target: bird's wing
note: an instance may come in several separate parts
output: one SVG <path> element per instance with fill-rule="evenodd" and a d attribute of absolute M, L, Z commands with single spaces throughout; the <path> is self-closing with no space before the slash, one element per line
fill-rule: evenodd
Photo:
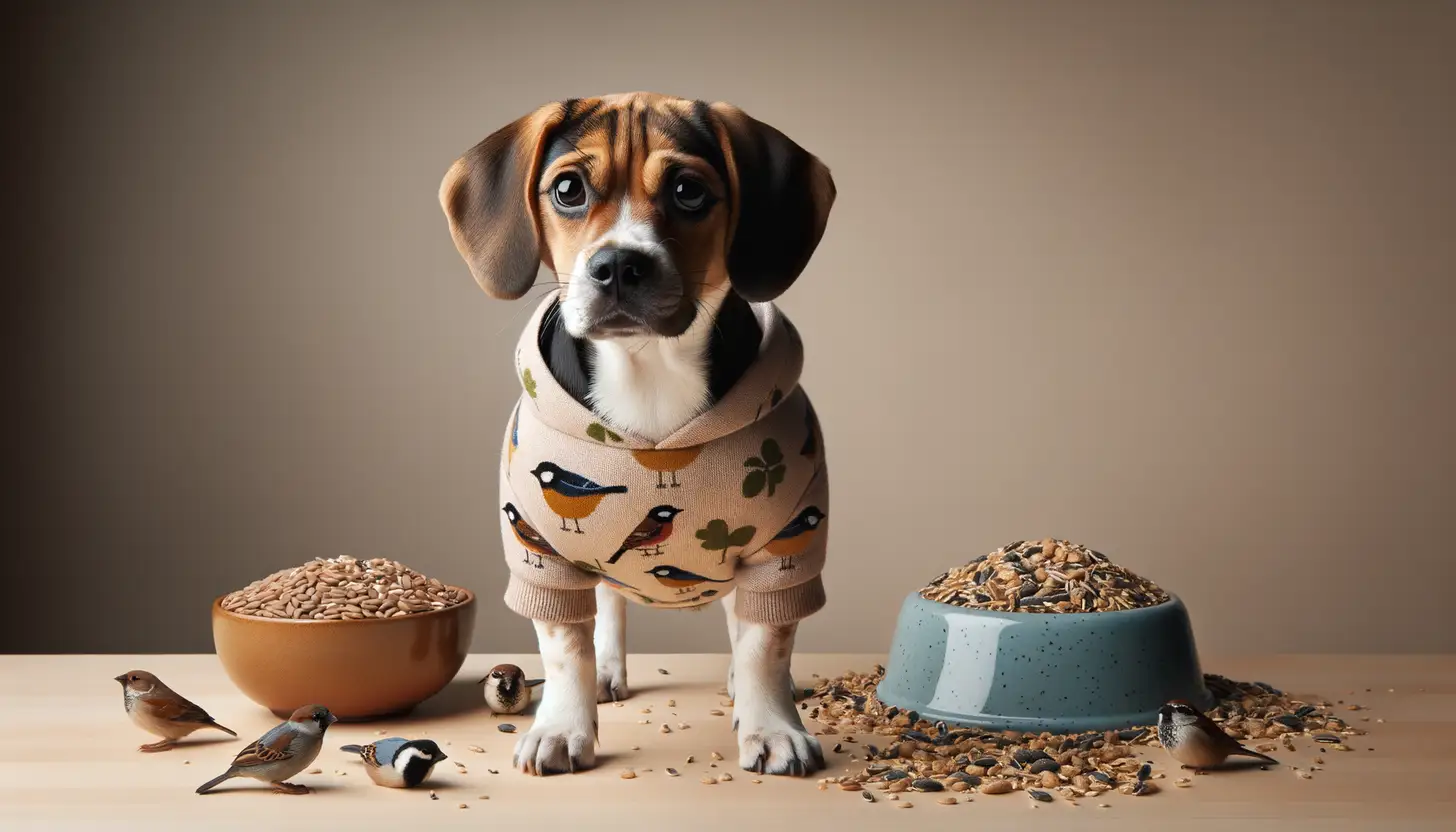
<path fill-rule="evenodd" d="M 578 489 L 591 490 L 601 488 L 599 484 L 588 478 L 579 474 L 563 470 L 558 474 L 555 485 L 563 485 Z"/>
<path fill-rule="evenodd" d="M 276 727 L 263 736 L 246 747 L 234 758 L 233 766 L 241 768 L 253 767 L 283 761 L 294 756 L 289 747 L 294 737 L 294 730 L 286 723 Z"/>
<path fill-rule="evenodd" d="M 531 545 L 537 546 L 550 553 L 554 553 L 555 551 L 548 541 L 535 529 L 522 519 L 515 524 L 516 531 L 523 541 Z"/>
<path fill-rule="evenodd" d="M 373 742 L 374 750 L 373 759 L 368 761 L 376 766 L 391 766 L 395 757 L 408 740 L 397 736 Z"/>
<path fill-rule="evenodd" d="M 187 723 L 209 723 L 213 720 L 208 713 L 192 702 L 175 695 L 167 698 L 152 698 L 142 697 L 138 702 L 154 719 Z"/>

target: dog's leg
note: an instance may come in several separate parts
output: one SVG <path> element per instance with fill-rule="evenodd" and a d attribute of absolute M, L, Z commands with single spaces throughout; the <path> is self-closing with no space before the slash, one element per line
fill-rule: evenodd
<path fill-rule="evenodd" d="M 738 736 L 741 767 L 753 772 L 805 776 L 823 768 L 825 764 L 820 743 L 805 730 L 792 696 L 789 667 L 797 624 L 778 625 L 738 622 L 733 656 L 735 691 L 734 721 Z"/>
<path fill-rule="evenodd" d="M 533 727 L 517 742 L 512 763 L 526 774 L 544 775 L 584 770 L 594 767 L 597 720 L 593 681 L 594 659 L 591 622 L 560 624 L 535 621 L 539 650 L 544 665 L 546 682 Z"/>
<path fill-rule="evenodd" d="M 626 655 L 626 598 L 620 593 L 610 588 L 604 583 L 599 583 L 596 588 L 597 613 L 594 640 L 596 655 L 596 701 L 600 703 L 620 701 L 630 697 L 625 663 Z"/>
<path fill-rule="evenodd" d="M 737 651 L 737 643 L 740 624 L 734 609 L 734 605 L 736 598 L 736 590 L 730 592 L 721 600 L 724 609 L 730 646 L 730 659 L 727 677 L 726 689 L 729 700 L 733 700 L 735 696 L 735 662 Z"/>

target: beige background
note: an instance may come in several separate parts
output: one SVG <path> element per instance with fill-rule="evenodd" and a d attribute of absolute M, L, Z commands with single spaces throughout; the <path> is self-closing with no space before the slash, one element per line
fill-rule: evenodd
<path fill-rule="evenodd" d="M 735 103 L 793 136 L 832 166 L 841 196 L 811 269 L 781 302 L 807 338 L 806 382 L 822 419 L 834 471 L 829 608 L 802 628 L 803 649 L 883 651 L 900 597 L 946 568 L 1015 538 L 1053 534 L 1094 545 L 1186 598 L 1204 651 L 1456 651 L 1448 607 L 1456 416 L 1456 227 L 1456 16 L 1450 3 L 719 3 L 602 3 L 69 4 L 17 14 L 7 37 L 10 251 L 6 457 L 11 488 L 0 649 L 8 651 L 207 651 L 211 597 L 314 555 L 392 556 L 484 595 L 475 650 L 533 650 L 529 626 L 502 608 L 494 455 L 515 388 L 508 359 L 527 307 L 487 300 L 451 246 L 435 192 L 447 164 L 483 135 L 550 99 L 643 88 Z M 723 650 L 720 615 L 634 613 L 633 650 Z"/>

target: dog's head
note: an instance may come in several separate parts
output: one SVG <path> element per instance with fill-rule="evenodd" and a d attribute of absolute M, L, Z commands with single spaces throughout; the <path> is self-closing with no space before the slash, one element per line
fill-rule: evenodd
<path fill-rule="evenodd" d="M 785 135 L 728 104 L 710 104 L 645 92 L 548 104 L 488 136 L 453 164 L 443 180 L 439 195 L 456 245 L 481 287 L 491 296 L 515 300 L 530 289 L 543 262 L 562 285 L 561 310 L 566 328 L 574 337 L 678 336 L 702 314 L 711 317 L 729 286 L 750 301 L 772 300 L 789 287 L 805 267 L 823 234 L 836 191 L 828 168 Z"/>

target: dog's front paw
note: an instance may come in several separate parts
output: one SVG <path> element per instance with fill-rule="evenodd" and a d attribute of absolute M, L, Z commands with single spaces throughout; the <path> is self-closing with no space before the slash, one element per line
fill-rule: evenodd
<path fill-rule="evenodd" d="M 513 765 L 523 773 L 540 776 L 581 771 L 593 768 L 595 764 L 595 726 L 577 726 L 538 722 L 517 743 L 513 758 Z"/>
<path fill-rule="evenodd" d="M 801 728 L 786 725 L 780 726 L 741 730 L 739 738 L 740 756 L 740 766 L 747 771 L 774 775 L 807 776 L 825 767 L 823 752 L 818 740 Z"/>
<path fill-rule="evenodd" d="M 622 701 L 631 696 L 627 681 L 625 662 L 617 661 L 597 667 L 597 703 L 605 703 Z"/>

